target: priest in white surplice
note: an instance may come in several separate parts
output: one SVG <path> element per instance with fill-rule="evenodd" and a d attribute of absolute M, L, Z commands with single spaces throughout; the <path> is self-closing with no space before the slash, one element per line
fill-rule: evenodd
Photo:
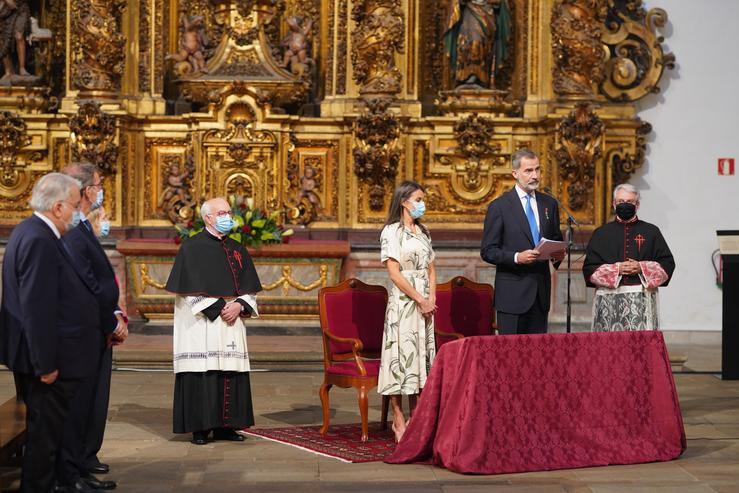
<path fill-rule="evenodd" d="M 262 288 L 253 263 L 246 249 L 228 236 L 234 226 L 231 207 L 224 198 L 215 198 L 205 202 L 200 209 L 206 229 L 182 242 L 165 289 L 175 294 L 174 333 L 174 370 L 176 374 L 173 413 L 173 428 L 175 433 L 193 433 L 192 444 L 206 444 L 211 430 L 215 440 L 240 441 L 244 438 L 235 431 L 254 425 L 249 376 L 250 368 L 244 318 L 258 316 L 256 295 Z"/>

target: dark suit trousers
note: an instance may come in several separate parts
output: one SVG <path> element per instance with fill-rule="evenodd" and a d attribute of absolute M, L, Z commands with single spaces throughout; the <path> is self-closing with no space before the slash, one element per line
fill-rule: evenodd
<path fill-rule="evenodd" d="M 62 445 L 57 463 L 57 474 L 59 483 L 65 485 L 72 485 L 87 471 L 86 455 L 87 441 L 92 432 L 91 428 L 94 424 L 98 432 L 100 424 L 95 421 L 100 417 L 96 413 L 98 405 L 97 399 L 100 398 L 97 394 L 104 376 L 108 378 L 105 387 L 109 393 L 112 351 L 106 349 L 101 358 L 101 365 L 96 373 L 82 380 L 76 397 L 71 406 L 70 414 L 64 426 Z M 105 410 L 107 416 L 107 394 L 105 400 Z M 102 431 L 104 431 L 105 418 L 103 416 Z"/>
<path fill-rule="evenodd" d="M 498 311 L 496 313 L 496 324 L 498 328 L 498 333 L 502 335 L 525 334 L 547 333 L 548 325 L 548 311 L 543 308 L 546 304 L 546 300 L 543 299 L 545 291 L 541 282 L 536 297 L 533 304 L 528 311 L 522 314 L 514 314 Z"/>
<path fill-rule="evenodd" d="M 107 348 L 103 354 L 101 360 L 101 367 L 98 375 L 97 386 L 94 397 L 91 404 L 92 405 L 87 427 L 84 451 L 82 461 L 83 466 L 87 469 L 99 463 L 97 455 L 103 444 L 105 428 L 107 420 L 110 392 L 112 365 L 112 348 Z"/>
<path fill-rule="evenodd" d="M 21 483 L 21 492 L 44 493 L 53 491 L 55 476 L 55 460 L 61 444 L 64 424 L 68 417 L 71 403 L 79 386 L 79 380 L 58 379 L 51 385 L 44 384 L 39 378 L 29 374 L 14 373 L 17 388 L 21 391 L 21 396 L 27 407 L 26 426 L 27 426 L 25 450 L 23 460 Z"/>
<path fill-rule="evenodd" d="M 548 313 L 542 310 L 536 302 L 528 312 L 522 314 L 512 314 L 496 311 L 496 322 L 498 329 L 498 333 L 502 335 L 529 334 L 546 333 L 548 326 Z"/>

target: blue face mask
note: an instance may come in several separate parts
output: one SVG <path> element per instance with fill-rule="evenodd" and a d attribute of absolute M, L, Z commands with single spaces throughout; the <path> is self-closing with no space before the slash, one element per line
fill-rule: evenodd
<path fill-rule="evenodd" d="M 104 199 L 104 191 L 101 187 L 101 189 L 97 191 L 95 203 L 91 204 L 93 210 L 98 208 L 102 206 Z"/>
<path fill-rule="evenodd" d="M 81 212 L 76 210 L 77 211 L 74 211 L 70 221 L 71 222 L 66 225 L 66 231 L 69 231 L 74 228 L 78 226 L 81 221 L 82 216 Z"/>
<path fill-rule="evenodd" d="M 216 222 L 215 227 L 218 232 L 224 234 L 228 233 L 233 227 L 234 223 L 233 219 L 229 215 L 218 216 Z"/>
<path fill-rule="evenodd" d="M 421 217 L 425 214 L 426 209 L 425 205 L 426 204 L 422 201 L 418 202 L 414 202 L 413 204 L 413 208 L 409 211 L 411 216 L 413 219 L 417 219 Z"/>
<path fill-rule="evenodd" d="M 101 221 L 100 224 L 100 236 L 102 237 L 107 237 L 110 231 L 110 221 L 105 220 L 107 221 Z"/>

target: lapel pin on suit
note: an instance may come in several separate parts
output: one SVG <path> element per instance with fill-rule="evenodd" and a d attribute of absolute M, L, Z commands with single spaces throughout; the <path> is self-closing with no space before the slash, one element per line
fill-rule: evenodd
<path fill-rule="evenodd" d="M 549 210 L 546 206 L 544 210 L 546 219 L 549 220 Z"/>

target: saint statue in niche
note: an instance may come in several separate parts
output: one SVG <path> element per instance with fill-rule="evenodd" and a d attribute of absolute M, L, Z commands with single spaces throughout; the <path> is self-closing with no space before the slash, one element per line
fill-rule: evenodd
<path fill-rule="evenodd" d="M 449 58 L 452 88 L 494 89 L 495 70 L 503 65 L 507 56 L 509 40 L 512 30 L 511 12 L 507 0 L 453 0 L 449 6 L 444 37 L 445 50 Z"/>
<path fill-rule="evenodd" d="M 11 56 L 14 48 L 17 55 L 18 67 L 18 74 L 23 77 L 29 77 L 30 73 L 26 70 L 26 37 L 31 31 L 29 6 L 26 0 L 0 0 L 0 58 L 3 62 L 4 74 L 0 80 L 9 81 L 16 74 Z"/>

